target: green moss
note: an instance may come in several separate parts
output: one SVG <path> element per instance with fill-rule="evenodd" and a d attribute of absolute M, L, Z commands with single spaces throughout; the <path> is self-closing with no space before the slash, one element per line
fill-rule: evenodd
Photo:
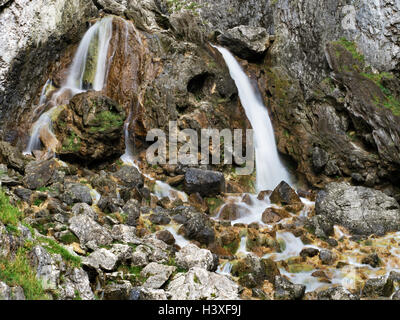
<path fill-rule="evenodd" d="M 76 133 L 72 131 L 70 135 L 70 136 L 65 139 L 64 140 L 62 150 L 68 152 L 76 152 L 80 150 L 81 146 L 81 141 L 80 137 L 76 135 Z"/>
<path fill-rule="evenodd" d="M 79 239 L 73 234 L 71 232 L 67 232 L 69 233 L 64 234 L 60 239 L 61 242 L 65 244 L 79 243 Z"/>
<path fill-rule="evenodd" d="M 0 189 L 0 220 L 4 225 L 18 226 L 18 225 L 23 217 L 23 213 L 17 208 L 11 205 L 10 202 L 9 198 L 5 193 L 3 189 Z"/>
<path fill-rule="evenodd" d="M 352 54 L 353 58 L 363 63 L 365 62 L 365 57 L 358 51 L 358 47 L 357 46 L 354 42 L 350 41 L 345 38 L 342 38 L 338 41 L 337 41 L 333 43 L 338 44 L 342 46 L 349 52 Z M 338 52 L 337 53 L 340 57 L 340 52 Z"/>
<path fill-rule="evenodd" d="M 90 131 L 94 133 L 99 132 L 104 132 L 110 129 L 118 128 L 123 126 L 124 122 L 124 118 L 123 115 L 109 111 L 103 111 L 98 114 L 97 114 L 95 118 L 94 123 L 96 123 L 96 126 L 91 127 Z"/>
<path fill-rule="evenodd" d="M 13 260 L 6 258 L 0 258 L 0 281 L 4 282 L 10 286 L 19 286 L 23 288 L 26 299 L 31 300 L 47 300 L 48 298 L 44 290 L 41 282 L 36 277 L 36 272 L 31 266 L 27 257 L 27 252 L 25 248 L 21 248 L 16 252 L 16 256 Z"/>
<path fill-rule="evenodd" d="M 42 243 L 44 247 L 49 253 L 54 254 L 60 254 L 64 261 L 74 267 L 80 267 L 81 263 L 81 258 L 77 256 L 72 255 L 69 251 L 60 245 L 55 241 L 51 239 L 42 237 L 38 239 L 41 243 Z"/>
<path fill-rule="evenodd" d="M 226 245 L 224 245 L 224 249 L 225 249 L 231 253 L 233 255 L 238 251 L 240 244 L 240 240 L 235 240 L 237 241 L 234 241 Z"/>
<path fill-rule="evenodd" d="M 206 203 L 209 209 L 210 214 L 216 213 L 215 212 L 220 206 L 224 204 L 223 200 L 222 200 L 218 198 L 205 198 Z"/>

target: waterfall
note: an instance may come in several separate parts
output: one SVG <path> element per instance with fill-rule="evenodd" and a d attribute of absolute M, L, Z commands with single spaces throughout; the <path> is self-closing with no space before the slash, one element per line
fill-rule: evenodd
<path fill-rule="evenodd" d="M 257 190 L 260 191 L 269 189 L 273 190 L 281 181 L 291 182 L 289 174 L 280 160 L 277 149 L 276 144 L 273 127 L 267 109 L 259 97 L 260 95 L 252 85 L 249 79 L 234 56 L 225 48 L 214 46 L 222 55 L 229 69 L 231 76 L 235 82 L 239 92 L 239 97 L 254 131 L 254 141 L 256 157 L 257 183 Z"/>
<path fill-rule="evenodd" d="M 24 154 L 27 155 L 32 154 L 32 151 L 39 149 L 41 145 L 40 135 L 41 129 L 47 129 L 49 133 L 53 135 L 51 119 L 53 114 L 57 109 L 57 106 L 68 103 L 71 98 L 77 94 L 84 92 L 90 89 L 97 91 L 103 90 L 106 81 L 108 61 L 107 60 L 109 46 L 112 35 L 112 17 L 106 17 L 101 20 L 96 22 L 86 33 L 81 41 L 68 72 L 68 77 L 61 87 L 50 99 L 56 106 L 41 115 L 32 127 L 30 140 Z M 47 82 L 42 92 L 40 103 L 43 104 L 47 102 L 47 97 L 45 96 L 46 88 L 50 83 Z"/>

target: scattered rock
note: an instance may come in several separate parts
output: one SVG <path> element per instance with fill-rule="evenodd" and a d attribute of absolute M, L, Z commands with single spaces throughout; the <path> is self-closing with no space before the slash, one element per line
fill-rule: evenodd
<path fill-rule="evenodd" d="M 92 205 L 93 201 L 91 194 L 90 188 L 84 185 L 77 183 L 67 183 L 64 192 L 61 197 L 64 202 L 71 206 L 76 203 L 85 203 L 89 205 Z"/>
<path fill-rule="evenodd" d="M 122 212 L 126 214 L 128 216 L 126 222 L 127 225 L 136 227 L 140 216 L 139 202 L 135 199 L 131 199 L 126 203 L 122 209 Z"/>
<path fill-rule="evenodd" d="M 118 260 L 117 256 L 110 251 L 103 248 L 100 248 L 102 249 L 97 250 L 89 255 L 88 257 L 83 257 L 82 259 L 82 263 L 84 266 L 98 270 L 102 269 L 108 271 L 112 271 L 116 268 Z"/>
<path fill-rule="evenodd" d="M 176 267 L 172 266 L 167 266 L 160 264 L 155 263 L 151 263 L 145 267 L 141 272 L 141 276 L 147 278 L 146 282 L 143 284 L 143 288 L 159 289 L 165 284 L 176 269 Z"/>
<path fill-rule="evenodd" d="M 370 255 L 369 255 L 362 260 L 362 264 L 370 265 L 371 267 L 376 268 L 380 266 L 381 264 L 381 260 L 378 255 L 379 254 L 374 253 Z"/>
<path fill-rule="evenodd" d="M 270 197 L 271 202 L 278 205 L 291 207 L 291 208 L 295 209 L 296 212 L 301 210 L 304 206 L 304 205 L 301 201 L 300 197 L 297 194 L 286 182 L 282 181 L 278 187 L 274 190 Z"/>
<path fill-rule="evenodd" d="M 135 167 L 131 166 L 122 166 L 122 168 L 112 175 L 119 181 L 119 183 L 122 185 L 128 188 L 142 188 L 144 183 L 144 182 L 143 178 L 141 174 Z"/>
<path fill-rule="evenodd" d="M 359 297 L 351 293 L 343 287 L 339 286 L 340 287 L 329 288 L 329 289 L 318 292 L 318 300 L 359 300 Z"/>
<path fill-rule="evenodd" d="M 319 257 L 321 261 L 324 265 L 333 265 L 335 262 L 337 258 L 337 256 L 334 252 L 327 250 L 324 249 L 319 252 Z"/>
<path fill-rule="evenodd" d="M 201 268 L 210 271 L 215 271 L 217 267 L 213 254 L 209 250 L 203 249 L 198 248 L 195 244 L 189 244 L 176 253 L 176 262 L 178 266 L 188 270 L 194 267 Z"/>
<path fill-rule="evenodd" d="M 314 248 L 306 248 L 301 251 L 300 256 L 304 258 L 310 257 L 311 258 L 318 255 L 319 254 L 319 250 Z"/>
<path fill-rule="evenodd" d="M 297 285 L 292 283 L 288 280 L 285 278 L 281 276 L 276 276 L 275 279 L 274 288 L 275 286 L 274 298 L 277 300 L 299 300 L 303 298 L 305 293 L 306 287 L 307 286 L 301 285 Z"/>
<path fill-rule="evenodd" d="M 113 238 L 118 241 L 120 241 L 124 243 L 136 244 L 140 244 L 142 243 L 138 238 L 136 235 L 136 228 L 134 227 L 129 226 L 125 225 L 114 225 L 111 233 Z"/>
<path fill-rule="evenodd" d="M 42 247 L 42 246 L 38 245 L 33 248 L 29 254 L 29 259 L 31 263 L 36 269 L 37 274 L 37 278 L 41 279 L 43 284 L 43 289 L 49 289 L 53 290 L 57 289 L 59 279 L 60 275 L 60 270 L 56 262 L 48 252 Z"/>
<path fill-rule="evenodd" d="M 362 296 L 365 297 L 371 298 L 384 297 L 390 297 L 394 291 L 394 287 L 393 280 L 389 279 L 386 279 L 386 277 L 379 277 L 381 278 L 376 278 L 367 280 L 362 291 Z"/>
<path fill-rule="evenodd" d="M 122 283 L 113 283 L 106 286 L 103 291 L 104 295 L 104 300 L 115 300 L 119 301 L 124 300 L 130 300 L 131 295 L 132 285 L 129 281 L 122 281 Z"/>
<path fill-rule="evenodd" d="M 238 204 L 226 204 L 221 209 L 219 218 L 220 220 L 231 221 L 237 220 L 250 214 L 250 210 Z"/>
<path fill-rule="evenodd" d="M 25 171 L 25 175 L 23 179 L 24 186 L 29 189 L 34 190 L 47 186 L 63 179 L 63 174 L 57 170 L 60 166 L 56 160 L 52 159 L 53 160 L 38 161 L 30 162 L 26 167 Z"/>
<path fill-rule="evenodd" d="M 164 242 L 169 245 L 171 245 L 175 244 L 175 240 L 176 241 L 173 235 L 167 230 L 163 230 L 158 232 L 157 231 L 156 238 Z"/>

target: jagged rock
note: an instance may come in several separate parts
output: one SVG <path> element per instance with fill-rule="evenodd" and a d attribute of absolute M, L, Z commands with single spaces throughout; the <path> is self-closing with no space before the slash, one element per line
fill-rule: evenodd
<path fill-rule="evenodd" d="M 186 193 L 190 194 L 194 193 L 198 193 L 204 197 L 208 197 L 217 195 L 225 191 L 225 179 L 223 174 L 218 172 L 204 170 L 191 168 L 186 171 L 184 183 L 184 189 Z"/>
<path fill-rule="evenodd" d="M 225 204 L 221 209 L 219 217 L 221 220 L 232 221 L 239 219 L 248 215 L 251 213 L 250 210 L 237 204 Z"/>
<path fill-rule="evenodd" d="M 141 272 L 141 276 L 148 278 L 144 284 L 143 283 L 143 288 L 160 289 L 167 281 L 176 269 L 176 267 L 170 266 L 166 266 L 161 264 L 153 263 L 149 263 Z"/>
<path fill-rule="evenodd" d="M 122 4 L 127 1 L 123 1 L 123 3 L 121 3 L 121 1 L 107 0 L 95 0 L 94 2 L 97 7 L 103 9 L 105 12 L 113 14 L 122 16 L 127 9 L 127 7 Z"/>
<path fill-rule="evenodd" d="M 193 268 L 193 267 L 202 268 L 209 271 L 215 271 L 217 266 L 215 264 L 215 260 L 213 254 L 209 250 L 203 249 L 198 248 L 195 244 L 189 244 L 176 253 L 175 260 L 178 266 L 187 269 L 187 270 Z"/>
<path fill-rule="evenodd" d="M 155 213 L 150 216 L 149 219 L 153 224 L 160 225 L 166 225 L 170 224 L 171 220 L 166 214 L 160 213 Z"/>
<path fill-rule="evenodd" d="M 396 200 L 379 191 L 363 187 L 353 187 L 346 183 L 332 183 L 327 186 L 325 190 L 319 193 L 316 202 L 316 214 L 326 218 L 332 223 L 344 226 L 353 234 L 358 235 L 365 235 L 367 236 L 372 234 L 383 235 L 388 232 L 400 230 L 400 207 Z"/>
<path fill-rule="evenodd" d="M 288 280 L 285 278 L 280 276 L 276 276 L 275 278 L 274 289 L 275 287 L 274 298 L 277 300 L 299 300 L 303 298 L 305 293 L 306 287 L 307 286 L 301 285 L 297 285 L 292 283 Z"/>
<path fill-rule="evenodd" d="M 102 248 L 92 253 L 88 256 L 82 258 L 82 263 L 84 266 L 98 270 L 102 269 L 108 271 L 113 271 L 116 267 L 118 261 L 118 257 L 110 251 L 106 249 Z"/>
<path fill-rule="evenodd" d="M 230 29 L 217 37 L 218 41 L 221 45 L 226 47 L 236 55 L 243 59 L 252 60 L 258 60 L 262 58 L 265 54 L 270 45 L 274 38 L 268 34 L 266 29 L 261 27 L 246 26 L 243 25 Z"/>
<path fill-rule="evenodd" d="M 64 275 L 65 281 L 60 289 L 60 295 L 63 300 L 71 300 L 76 298 L 76 292 L 79 292 L 79 297 L 83 300 L 94 300 L 95 298 L 94 294 L 90 286 L 89 278 L 87 273 L 81 268 L 74 268 L 73 270 L 68 272 Z"/>
<path fill-rule="evenodd" d="M 103 227 L 95 221 L 90 217 L 86 215 L 81 214 L 73 217 L 69 220 L 69 229 L 79 238 L 81 246 L 90 248 L 95 249 L 99 246 L 103 246 L 108 245 L 112 243 L 113 239 L 110 233 L 107 229 Z"/>
<path fill-rule="evenodd" d="M 114 225 L 112 231 L 112 236 L 115 240 L 123 242 L 123 243 L 140 244 L 141 242 L 136 235 L 136 228 L 134 227 L 129 226 L 125 225 Z"/>
<path fill-rule="evenodd" d="M 125 203 L 123 199 L 116 198 L 112 197 L 108 197 L 102 196 L 97 205 L 101 211 L 108 213 L 113 213 L 120 212 Z"/>
<path fill-rule="evenodd" d="M 30 203 L 30 199 L 31 199 L 32 192 L 31 190 L 20 187 L 21 188 L 16 188 L 14 191 L 15 194 L 25 202 Z"/>
<path fill-rule="evenodd" d="M 34 190 L 44 187 L 56 182 L 61 181 L 62 183 L 63 174 L 57 170 L 60 166 L 56 160 L 52 159 L 53 160 L 48 160 L 31 162 L 27 165 L 25 171 L 25 175 L 23 179 L 24 186 L 29 189 Z"/>
<path fill-rule="evenodd" d="M 143 178 L 141 174 L 135 167 L 131 166 L 123 166 L 120 170 L 113 174 L 113 178 L 114 177 L 119 180 L 120 184 L 126 187 L 131 188 L 137 187 L 139 188 L 143 187 Z"/>
<path fill-rule="evenodd" d="M 394 290 L 393 280 L 389 278 L 383 277 L 379 277 L 381 278 L 376 278 L 367 280 L 362 291 L 362 296 L 365 297 L 373 298 L 382 297 L 390 297 L 392 294 Z"/>
<path fill-rule="evenodd" d="M 150 248 L 146 246 L 141 245 L 137 247 L 135 251 L 132 255 L 132 265 L 135 266 L 143 267 L 149 264 L 149 257 L 151 254 L 151 250 Z"/>
<path fill-rule="evenodd" d="M 171 296 L 171 300 L 234 300 L 239 299 L 238 293 L 239 291 L 239 286 L 233 281 L 227 277 L 213 273 L 201 268 L 192 268 L 187 274 L 180 273 L 175 276 L 167 286 L 166 290 Z"/>
<path fill-rule="evenodd" d="M 270 197 L 271 202 L 275 204 L 286 206 L 287 205 L 291 206 L 298 205 L 302 205 L 302 204 L 301 200 L 297 194 L 286 182 L 282 181 L 278 187 L 273 191 Z"/>
<path fill-rule="evenodd" d="M 320 173 L 323 171 L 329 160 L 329 156 L 326 151 L 318 147 L 315 147 L 312 154 L 312 159 L 313 167 L 316 173 Z"/>
<path fill-rule="evenodd" d="M 103 291 L 104 295 L 104 300 L 130 300 L 132 285 L 129 281 L 124 281 L 121 283 L 113 283 L 106 286 Z"/>
<path fill-rule="evenodd" d="M 67 183 L 65 187 L 65 190 L 61 197 L 63 201 L 69 205 L 72 205 L 76 203 L 85 203 L 89 205 L 92 205 L 93 201 L 89 187 L 86 186 L 78 183 Z"/>
<path fill-rule="evenodd" d="M 110 250 L 111 252 L 112 253 L 117 257 L 118 261 L 124 264 L 129 264 L 132 259 L 132 254 L 133 252 L 132 247 L 128 246 L 129 245 L 118 244 L 114 244 Z"/>
<path fill-rule="evenodd" d="M 128 216 L 126 222 L 127 225 L 136 227 L 140 216 L 139 203 L 136 199 L 131 199 L 126 203 L 122 209 L 123 214 L 124 213 Z"/>
<path fill-rule="evenodd" d="M 317 298 L 318 296 L 318 300 L 359 300 L 359 297 L 351 293 L 343 287 L 340 286 L 338 287 L 331 288 L 318 292 Z"/>
<path fill-rule="evenodd" d="M 24 173 L 26 165 L 27 165 L 27 160 L 23 158 L 23 155 L 17 149 L 7 142 L 1 141 L 0 144 L 0 162 L 7 164 L 9 167 L 14 169 L 20 172 L 20 173 Z"/>
<path fill-rule="evenodd" d="M 77 216 L 80 215 L 87 215 L 85 216 L 92 218 L 90 219 L 97 220 L 98 218 L 98 216 L 94 209 L 86 203 L 76 203 L 72 208 L 72 213 Z"/>
<path fill-rule="evenodd" d="M 276 213 L 270 208 L 267 208 L 262 215 L 262 222 L 266 224 L 273 224 L 278 222 L 282 220 L 282 217 Z"/>
<path fill-rule="evenodd" d="M 56 262 L 50 254 L 41 246 L 38 245 L 33 248 L 29 254 L 29 258 L 32 264 L 36 270 L 37 278 L 42 280 L 43 286 L 45 289 L 49 289 L 53 290 L 57 289 L 58 284 L 60 276 L 60 270 Z"/>

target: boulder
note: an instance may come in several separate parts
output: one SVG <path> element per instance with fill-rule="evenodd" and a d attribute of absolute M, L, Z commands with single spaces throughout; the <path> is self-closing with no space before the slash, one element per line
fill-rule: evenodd
<path fill-rule="evenodd" d="M 163 230 L 158 232 L 157 231 L 156 238 L 164 242 L 169 245 L 174 245 L 176 241 L 172 233 L 167 230 Z"/>
<path fill-rule="evenodd" d="M 210 272 L 202 268 L 191 268 L 188 273 L 180 273 L 175 276 L 167 286 L 166 290 L 171 296 L 171 300 L 235 300 L 239 299 L 239 286 L 232 280 L 225 276 Z"/>
<path fill-rule="evenodd" d="M 140 291 L 140 300 L 156 300 L 154 301 L 163 300 L 169 300 L 170 296 L 162 289 L 156 289 L 146 288 L 142 288 Z"/>
<path fill-rule="evenodd" d="M 70 100 L 69 105 L 60 112 L 55 120 L 53 125 L 55 134 L 60 144 L 57 153 L 71 158 L 82 159 L 89 162 L 122 155 L 124 150 L 123 135 L 123 128 L 126 117 L 124 110 L 121 106 L 111 99 L 99 92 L 89 91 L 75 96 Z"/>
<path fill-rule="evenodd" d="M 237 204 L 225 204 L 221 209 L 219 217 L 220 220 L 233 221 L 239 219 L 248 215 L 251 213 L 250 210 L 244 207 Z"/>
<path fill-rule="evenodd" d="M 275 204 L 285 206 L 289 206 L 302 205 L 301 199 L 300 198 L 297 194 L 286 182 L 282 181 L 272 193 L 270 197 L 271 202 Z"/>
<path fill-rule="evenodd" d="M 337 255 L 333 252 L 332 251 L 323 249 L 319 253 L 319 257 L 321 261 L 324 265 L 333 265 L 337 259 Z"/>
<path fill-rule="evenodd" d="M 56 160 L 52 159 L 51 160 L 47 160 L 30 162 L 26 167 L 25 171 L 25 175 L 23 179 L 23 183 L 25 187 L 29 189 L 34 190 L 47 186 L 51 184 L 62 180 L 64 175 L 56 169 L 61 167 L 59 163 Z"/>
<path fill-rule="evenodd" d="M 363 235 L 368 236 L 374 234 L 379 235 L 383 235 L 389 232 L 400 230 L 400 207 L 396 200 L 377 190 L 363 187 L 353 187 L 346 183 L 330 183 L 325 190 L 318 194 L 316 202 L 316 214 L 325 218 L 332 223 L 346 227 L 353 235 Z"/>
<path fill-rule="evenodd" d="M 0 282 L 0 301 L 3 300 L 16 300 L 20 301 L 22 300 L 26 300 L 23 289 L 20 286 L 10 287 L 5 283 L 4 282 Z"/>
<path fill-rule="evenodd" d="M 153 262 L 146 266 L 141 272 L 141 276 L 147 278 L 146 282 L 143 285 L 144 288 L 159 289 L 165 284 L 176 269 L 176 267 L 159 264 Z"/>
<path fill-rule="evenodd" d="M 119 184 L 128 188 L 135 188 L 135 187 L 139 188 L 143 187 L 144 182 L 141 173 L 135 167 L 131 166 L 122 166 L 122 168 L 112 175 L 115 178 L 119 181 Z"/>
<path fill-rule="evenodd" d="M 109 284 L 105 287 L 103 291 L 104 295 L 104 300 L 109 300 L 107 301 L 114 300 L 120 301 L 123 300 L 130 300 L 132 285 L 129 281 L 122 281 L 122 283 L 113 283 Z"/>
<path fill-rule="evenodd" d="M 106 271 L 111 271 L 115 270 L 118 261 L 118 257 L 110 251 L 106 249 L 102 248 L 100 249 L 95 251 L 88 256 L 82 258 L 82 263 L 84 266 L 98 270 L 102 269 Z"/>
<path fill-rule="evenodd" d="M 127 217 L 126 224 L 130 226 L 136 227 L 140 216 L 140 206 L 138 201 L 134 199 L 131 199 L 126 203 L 122 209 L 122 212 L 127 215 Z"/>
<path fill-rule="evenodd" d="M 242 25 L 228 30 L 222 34 L 218 36 L 217 40 L 221 45 L 226 47 L 236 55 L 240 58 L 253 61 L 261 59 L 265 54 L 267 50 L 273 41 L 274 37 L 269 35 L 266 29 L 261 27 L 246 26 Z"/>
<path fill-rule="evenodd" d="M 113 239 L 110 232 L 95 221 L 90 217 L 86 215 L 82 214 L 72 217 L 69 221 L 69 228 L 79 239 L 82 247 L 88 247 L 92 249 L 96 249 L 100 246 L 104 246 L 108 245 L 112 243 Z"/>
<path fill-rule="evenodd" d="M 115 240 L 123 242 L 123 243 L 140 244 L 141 242 L 136 235 L 136 228 L 134 227 L 129 226 L 125 225 L 114 225 L 111 234 L 114 239 Z"/>
<path fill-rule="evenodd" d="M 210 271 L 215 271 L 218 265 L 218 261 L 217 264 L 213 255 L 210 251 L 205 249 L 201 249 L 193 244 L 189 244 L 176 253 L 176 257 L 175 258 L 176 264 L 180 267 L 188 270 L 194 267 L 201 268 Z"/>
<path fill-rule="evenodd" d="M 62 300 L 71 300 L 76 298 L 76 293 L 79 292 L 79 297 L 83 300 L 94 300 L 95 298 L 94 294 L 90 286 L 89 278 L 87 273 L 81 268 L 74 268 L 68 272 L 64 276 L 65 280 L 63 284 L 60 288 L 60 296 Z"/>
<path fill-rule="evenodd" d="M 43 288 L 53 290 L 57 289 L 58 284 L 60 276 L 60 270 L 56 262 L 50 254 L 42 247 L 42 246 L 38 245 L 33 248 L 29 254 L 29 259 L 31 263 L 36 269 L 36 274 L 37 278 L 41 280 L 43 284 Z"/>
<path fill-rule="evenodd" d="M 64 192 L 61 196 L 62 201 L 71 206 L 76 203 L 85 203 L 89 205 L 92 205 L 93 201 L 90 188 L 86 186 L 79 183 L 66 183 Z"/>
<path fill-rule="evenodd" d="M 390 297 L 394 291 L 394 287 L 393 280 L 389 278 L 383 277 L 379 277 L 381 278 L 375 278 L 367 280 L 362 290 L 362 296 L 365 297 L 371 298 L 386 297 Z"/>
<path fill-rule="evenodd" d="M 20 151 L 7 142 L 3 141 L 0 141 L 0 162 L 5 164 L 9 167 L 16 170 L 21 173 L 24 173 L 25 169 L 26 166 L 28 161 L 24 158 Z"/>
<path fill-rule="evenodd" d="M 198 193 L 203 197 L 210 197 L 215 196 L 225 191 L 225 179 L 223 174 L 218 172 L 204 170 L 191 168 L 186 171 L 184 182 L 184 191 L 189 194 Z"/>

